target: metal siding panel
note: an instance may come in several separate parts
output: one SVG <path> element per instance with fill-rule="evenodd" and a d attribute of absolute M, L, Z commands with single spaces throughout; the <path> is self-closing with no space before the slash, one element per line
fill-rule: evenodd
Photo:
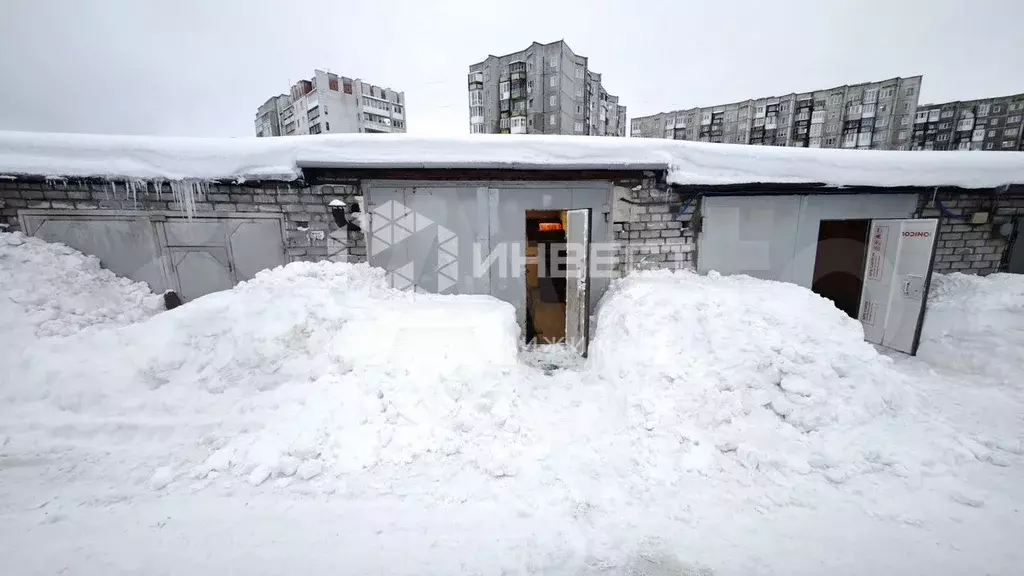
<path fill-rule="evenodd" d="M 789 281 L 792 275 L 792 266 L 800 206 L 800 196 L 783 196 L 745 197 L 734 196 L 730 197 L 705 197 L 698 253 L 698 271 L 704 273 L 714 270 L 723 274 L 745 274 L 769 280 Z"/>

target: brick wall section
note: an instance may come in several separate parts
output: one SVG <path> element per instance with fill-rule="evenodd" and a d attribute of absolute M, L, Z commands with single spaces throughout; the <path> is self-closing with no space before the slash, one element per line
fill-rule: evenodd
<path fill-rule="evenodd" d="M 656 182 L 655 178 L 648 175 L 640 186 L 629 189 L 625 203 L 621 197 L 615 200 L 621 205 L 615 210 L 616 220 L 613 225 L 615 240 L 619 245 L 618 256 L 621 275 L 639 269 L 694 269 L 696 264 L 696 234 L 691 225 L 699 202 L 695 201 L 686 206 L 685 214 L 680 213 L 688 198 Z"/>
<path fill-rule="evenodd" d="M 937 197 L 952 214 L 969 218 L 976 212 L 990 212 L 989 221 L 985 224 L 973 225 L 967 220 L 958 220 L 945 216 L 934 203 L 932 193 L 921 194 L 920 215 L 924 218 L 941 218 L 934 265 L 934 271 L 941 273 L 959 272 L 986 275 L 1007 269 L 1010 239 L 998 232 L 1002 224 L 1024 215 L 1024 196 L 1010 196 L 991 193 L 972 194 L 940 193 Z"/>
<path fill-rule="evenodd" d="M 366 245 L 363 233 L 340 228 L 335 223 L 329 203 L 337 198 L 347 202 L 360 193 L 357 187 L 346 185 L 325 185 L 309 186 L 299 183 L 263 183 L 256 185 L 210 183 L 200 186 L 201 191 L 195 197 L 195 212 L 200 214 L 261 212 L 283 214 L 285 229 L 285 250 L 289 261 L 332 259 L 336 261 L 359 262 L 366 260 Z M 164 211 L 183 212 L 183 206 L 176 202 L 169 183 L 145 182 L 109 182 L 97 180 L 19 180 L 1 179 L 0 184 L 0 229 L 13 232 L 19 229 L 17 214 L 20 209 L 88 210 Z"/>

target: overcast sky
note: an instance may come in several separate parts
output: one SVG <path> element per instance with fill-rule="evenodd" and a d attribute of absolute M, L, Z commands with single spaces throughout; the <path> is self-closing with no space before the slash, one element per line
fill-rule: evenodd
<path fill-rule="evenodd" d="M 604 87 L 628 106 L 630 117 L 669 110 L 923 73 L 922 103 L 1024 93 L 1024 0 L 777 0 L 769 2 L 712 0 L 612 1 L 603 0 L 490 2 L 467 0 L 0 0 L 0 129 L 203 136 L 252 136 L 254 111 L 263 101 L 319 68 L 406 91 L 408 132 L 420 134 L 463 134 L 468 132 L 466 77 L 469 64 L 527 47 L 531 41 L 565 40 L 577 54 L 588 56 L 591 68 L 603 74 Z"/>

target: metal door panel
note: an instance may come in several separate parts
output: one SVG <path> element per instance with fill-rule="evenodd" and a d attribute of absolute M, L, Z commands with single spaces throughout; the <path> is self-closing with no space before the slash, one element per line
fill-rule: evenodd
<path fill-rule="evenodd" d="M 589 301 L 590 225 L 590 209 L 567 210 L 567 223 L 566 238 L 567 248 L 566 271 L 566 307 L 565 330 L 567 344 L 575 349 L 581 355 L 586 355 L 588 340 Z"/>
<path fill-rule="evenodd" d="M 167 246 L 224 246 L 226 234 L 226 221 L 221 219 L 202 219 L 168 218 L 163 225 Z"/>
<path fill-rule="evenodd" d="M 153 226 L 148 217 L 130 217 L 94 216 L 83 213 L 66 214 L 55 213 L 51 214 L 22 214 L 23 227 L 27 234 L 49 242 L 63 243 L 85 254 L 96 256 L 103 267 L 120 276 L 148 284 L 151 290 L 158 293 L 168 290 L 170 286 Z"/>
<path fill-rule="evenodd" d="M 231 269 L 227 249 L 223 247 L 174 247 L 169 249 L 172 266 L 177 280 L 178 292 L 184 301 L 189 301 L 210 293 L 231 288 L 235 283 Z"/>
<path fill-rule="evenodd" d="M 864 276 L 864 288 L 858 317 L 862 323 L 867 341 L 895 349 L 912 355 L 916 353 L 928 287 L 928 278 L 931 271 L 938 221 L 934 219 L 910 219 L 904 220 L 872 220 Z"/>
<path fill-rule="evenodd" d="M 261 270 L 280 266 L 286 263 L 280 220 L 274 219 L 260 219 L 248 221 L 231 220 L 228 224 L 228 242 L 237 281 L 252 279 Z"/>

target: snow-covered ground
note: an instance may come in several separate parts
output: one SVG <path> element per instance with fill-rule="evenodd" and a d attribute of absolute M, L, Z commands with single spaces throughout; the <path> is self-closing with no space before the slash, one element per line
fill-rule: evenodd
<path fill-rule="evenodd" d="M 1024 276 L 936 277 L 918 358 L 886 354 L 863 342 L 860 326 L 825 300 L 800 287 L 742 277 L 640 272 L 618 283 L 602 302 L 589 360 L 582 361 L 561 348 L 518 349 L 512 306 L 487 297 L 430 296 L 394 291 L 366 265 L 298 263 L 261 273 L 252 281 L 165 313 L 143 286 L 117 279 L 71 249 L 0 233 L 0 362 L 0 550 L 5 574 L 239 573 L 446 574 L 705 574 L 1017 573 L 1023 564 L 1024 444 Z"/>

